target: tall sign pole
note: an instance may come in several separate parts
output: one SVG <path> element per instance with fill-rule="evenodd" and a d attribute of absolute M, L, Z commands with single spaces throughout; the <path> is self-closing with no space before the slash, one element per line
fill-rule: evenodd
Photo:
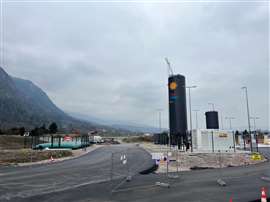
<path fill-rule="evenodd" d="M 191 110 L 192 112 L 191 105 L 191 88 L 195 88 L 198 86 L 186 86 L 187 90 L 188 88 L 189 94 L 189 111 L 190 125 L 190 131 L 191 145 L 191 152 L 193 152 L 192 136 L 192 115 Z"/>
<path fill-rule="evenodd" d="M 250 119 L 249 105 L 248 98 L 248 91 L 246 86 L 242 87 L 243 90 L 245 90 L 246 104 L 247 110 L 248 122 L 248 126 L 250 138 L 250 146 L 251 152 L 253 151 L 252 140 L 251 132 Z"/>

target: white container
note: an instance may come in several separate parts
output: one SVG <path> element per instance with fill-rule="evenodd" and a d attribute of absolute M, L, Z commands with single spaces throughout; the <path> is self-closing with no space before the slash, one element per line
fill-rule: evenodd
<path fill-rule="evenodd" d="M 233 133 L 230 131 L 219 130 L 205 129 L 200 129 L 198 130 L 193 130 L 192 133 L 192 138 L 193 150 L 199 152 L 233 152 L 234 150 L 234 144 Z"/>

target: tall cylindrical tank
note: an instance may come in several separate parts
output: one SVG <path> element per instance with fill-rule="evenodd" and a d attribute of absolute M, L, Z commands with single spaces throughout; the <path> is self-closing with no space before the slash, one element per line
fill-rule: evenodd
<path fill-rule="evenodd" d="M 219 129 L 219 128 L 218 112 L 217 111 L 209 111 L 205 113 L 206 117 L 206 128 L 209 129 Z"/>
<path fill-rule="evenodd" d="M 187 123 L 186 94 L 185 81 L 185 77 L 182 75 L 173 75 L 168 78 L 169 100 L 169 123 L 171 140 L 171 144 L 175 144 L 182 145 L 187 139 Z"/>

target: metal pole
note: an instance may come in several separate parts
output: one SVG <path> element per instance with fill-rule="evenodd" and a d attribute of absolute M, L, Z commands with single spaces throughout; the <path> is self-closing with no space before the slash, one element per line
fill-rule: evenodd
<path fill-rule="evenodd" d="M 214 154 L 214 135 L 212 130 L 212 151 Z"/>
<path fill-rule="evenodd" d="M 113 179 L 113 159 L 114 155 L 112 152 L 111 157 L 111 167 L 110 178 L 111 183 Z"/>
<path fill-rule="evenodd" d="M 196 129 L 198 129 L 198 119 L 197 112 L 201 110 L 192 110 L 195 111 L 196 121 Z"/>
<path fill-rule="evenodd" d="M 256 143 L 256 150 L 258 153 L 258 142 L 257 131 L 254 131 Z"/>
<path fill-rule="evenodd" d="M 234 154 L 236 152 L 236 148 L 235 139 L 235 133 L 233 131 L 233 138 L 234 150 Z"/>
<path fill-rule="evenodd" d="M 161 123 L 161 112 L 164 110 L 162 109 L 156 109 L 157 113 L 158 111 L 159 120 L 158 118 L 159 122 L 159 132 L 161 133 L 162 132 Z"/>
<path fill-rule="evenodd" d="M 256 119 L 259 119 L 259 117 L 250 117 L 250 119 L 253 119 L 253 122 L 254 126 L 253 124 L 254 127 L 254 131 L 256 131 Z"/>
<path fill-rule="evenodd" d="M 177 175 L 179 171 L 179 150 L 177 148 Z"/>
<path fill-rule="evenodd" d="M 168 174 L 169 170 L 168 165 L 169 167 L 168 163 L 169 161 L 168 152 L 168 148 L 167 151 L 167 157 L 166 161 L 167 165 L 166 171 L 167 179 L 169 177 Z"/>
<path fill-rule="evenodd" d="M 214 103 L 209 103 L 207 104 L 212 105 L 212 111 L 215 111 L 214 107 Z"/>
<path fill-rule="evenodd" d="M 196 129 L 198 129 L 198 121 L 197 110 L 196 113 Z"/>
<path fill-rule="evenodd" d="M 191 143 L 191 152 L 193 152 L 192 137 L 192 121 L 191 106 L 191 101 L 190 88 L 189 89 L 189 105 L 190 119 L 190 129 Z"/>
<path fill-rule="evenodd" d="M 245 86 L 246 87 L 242 87 L 242 89 L 245 89 L 246 101 L 247 112 L 248 120 L 248 124 L 250 139 L 250 145 L 251 153 L 253 151 L 252 140 L 251 132 L 250 121 L 250 114 L 249 109 L 248 94 L 247 87 Z"/>
<path fill-rule="evenodd" d="M 159 141 L 160 146 L 160 150 L 162 150 L 163 139 L 162 136 L 161 131 L 162 131 L 161 126 L 161 113 L 162 109 L 157 109 L 159 118 L 159 130 L 160 136 L 159 134 L 160 138 L 160 143 Z M 162 137 L 162 141 L 161 140 Z"/>
<path fill-rule="evenodd" d="M 244 150 L 246 150 L 245 139 L 246 139 L 244 134 L 242 134 L 242 137 L 244 145 Z"/>
<path fill-rule="evenodd" d="M 256 150 L 258 153 L 258 140 L 256 128 L 256 119 L 259 119 L 259 117 L 250 117 L 250 119 L 253 119 L 254 127 L 254 134 L 256 142 Z"/>
<path fill-rule="evenodd" d="M 221 129 L 223 130 L 224 129 L 223 122 L 223 116 L 221 112 L 220 111 L 221 117 Z"/>
<path fill-rule="evenodd" d="M 191 152 L 193 152 L 192 136 L 192 116 L 191 109 L 192 111 L 191 106 L 191 88 L 195 88 L 198 86 L 187 86 L 185 87 L 189 89 L 189 110 L 190 118 L 189 116 L 190 120 L 190 133 L 191 147 Z"/>

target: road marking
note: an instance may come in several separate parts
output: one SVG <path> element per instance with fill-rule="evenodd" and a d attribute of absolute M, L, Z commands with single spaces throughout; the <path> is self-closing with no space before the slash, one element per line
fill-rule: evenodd
<path fill-rule="evenodd" d="M 270 182 L 270 177 L 266 177 L 265 176 L 261 177 L 262 180 Z"/>

